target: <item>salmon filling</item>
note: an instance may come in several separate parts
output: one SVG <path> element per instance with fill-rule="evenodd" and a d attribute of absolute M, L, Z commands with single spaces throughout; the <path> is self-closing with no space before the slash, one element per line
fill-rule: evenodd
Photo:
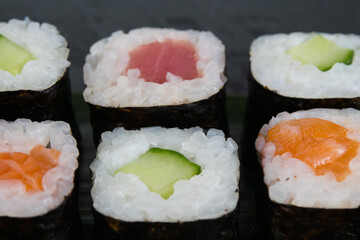
<path fill-rule="evenodd" d="M 191 80 L 200 77 L 200 75 L 197 69 L 196 64 L 198 59 L 196 51 L 192 44 L 190 42 L 183 40 L 175 40 L 167 39 L 162 42 L 156 42 L 142 45 L 129 52 L 130 60 L 126 70 L 139 68 L 141 74 L 140 77 L 145 79 L 145 81 L 157 83 L 161 84 L 167 81 L 166 76 L 168 72 L 181 77 L 184 80 Z"/>
<path fill-rule="evenodd" d="M 298 119 L 281 122 L 270 129 L 266 140 L 274 143 L 276 147 L 276 155 L 281 155 L 288 152 L 292 154 L 293 157 L 304 162 L 312 168 L 316 175 L 323 175 L 331 171 L 335 176 L 338 182 L 343 181 L 351 172 L 349 167 L 349 163 L 356 155 L 359 144 L 360 143 L 347 137 L 348 129 L 326 120 L 314 118 L 306 118 L 304 119 Z"/>
<path fill-rule="evenodd" d="M 41 145 L 37 145 L 31 150 L 30 154 L 27 154 L 19 152 L 10 152 L 0 153 L 0 180 L 9 180 L 16 179 L 21 181 L 24 185 L 27 191 L 43 191 L 42 180 L 43 177 L 47 171 L 57 166 L 59 157 L 61 152 L 53 149 L 49 149 Z"/>

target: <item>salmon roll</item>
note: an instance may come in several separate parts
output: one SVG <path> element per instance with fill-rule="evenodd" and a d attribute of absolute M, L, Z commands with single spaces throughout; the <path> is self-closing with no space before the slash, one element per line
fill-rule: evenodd
<path fill-rule="evenodd" d="M 93 186 L 91 192 L 93 203 L 95 222 L 95 239 L 180 239 L 235 239 L 238 234 L 238 218 L 239 180 L 240 174 L 236 143 L 230 138 L 226 139 L 222 131 L 214 129 L 205 132 L 200 128 L 181 129 L 175 128 L 150 127 L 137 130 L 126 130 L 118 127 L 111 132 L 104 132 L 95 160 L 90 166 L 93 173 Z"/>
<path fill-rule="evenodd" d="M 301 234 L 300 238 L 358 239 L 360 232 L 357 228 L 359 221 L 360 193 L 356 183 L 360 176 L 360 129 L 359 125 L 360 119 L 360 111 L 353 109 L 313 109 L 306 111 L 299 111 L 290 114 L 286 112 L 280 113 L 267 124 L 262 127 L 256 140 L 255 145 L 259 155 L 264 175 L 264 181 L 270 201 L 269 205 L 271 232 L 273 239 L 289 239 L 284 236 L 293 236 Z M 347 238 L 350 234 L 354 238 Z"/>
<path fill-rule="evenodd" d="M 32 122 L 26 119 L 19 119 L 14 122 L 0 121 L 0 229 L 0 239 L 75 239 L 77 232 L 78 216 L 73 198 L 74 180 L 75 171 L 78 166 L 77 158 L 79 154 L 75 140 L 67 123 L 59 121 Z"/>
<path fill-rule="evenodd" d="M 242 159 L 251 159 L 249 163 L 243 165 L 252 170 L 256 161 L 256 155 L 252 145 L 261 126 L 278 113 L 284 111 L 291 112 L 316 108 L 351 108 L 360 109 L 360 95 L 358 90 L 360 86 L 360 36 L 352 34 L 313 32 L 309 33 L 295 32 L 294 33 L 265 35 L 255 38 L 250 47 L 250 53 L 249 94 L 246 113 L 246 121 L 244 144 L 246 149 L 252 153 Z"/>
<path fill-rule="evenodd" d="M 97 143 L 102 132 L 114 129 L 116 127 L 123 127 L 127 129 L 137 129 L 142 127 L 155 126 L 187 128 L 200 126 L 205 129 L 216 128 L 228 131 L 225 109 L 225 91 L 224 86 L 227 80 L 224 73 L 225 65 L 225 48 L 221 41 L 212 33 L 203 31 L 150 28 L 139 28 L 126 33 L 119 31 L 115 32 L 109 37 L 96 42 L 91 48 L 84 66 L 84 79 L 86 86 L 83 95 L 90 108 L 92 125 L 94 130 L 94 139 Z"/>
<path fill-rule="evenodd" d="M 61 120 L 71 123 L 73 130 L 76 130 L 72 109 L 71 102 L 70 82 L 68 76 L 68 71 L 70 64 L 68 60 L 69 50 L 66 39 L 61 35 L 55 26 L 47 23 L 40 23 L 32 21 L 28 18 L 23 19 L 25 20 L 12 19 L 7 22 L 0 22 L 0 103 L 0 119 L 11 121 L 21 118 L 30 119 L 34 121 L 53 120 Z"/>

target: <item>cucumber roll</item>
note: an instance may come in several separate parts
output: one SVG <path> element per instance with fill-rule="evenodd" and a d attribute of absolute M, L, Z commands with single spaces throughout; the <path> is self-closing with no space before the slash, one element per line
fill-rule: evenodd
<path fill-rule="evenodd" d="M 70 65 L 68 58 L 69 51 L 65 38 L 61 36 L 56 27 L 50 24 L 34 22 L 27 18 L 24 20 L 13 19 L 7 22 L 0 22 L 0 118 L 6 120 L 13 121 L 19 118 L 26 118 L 34 121 L 53 120 L 61 120 L 74 124 L 71 103 L 70 86 L 68 75 L 68 69 Z"/>
<path fill-rule="evenodd" d="M 94 132 L 94 141 L 98 143 L 101 133 L 119 127 L 127 129 L 138 129 L 142 127 L 155 126 L 187 128 L 199 126 L 205 129 L 214 128 L 222 129 L 226 134 L 228 129 L 225 111 L 225 92 L 224 85 L 227 80 L 224 74 L 225 62 L 225 48 L 221 41 L 210 32 L 190 30 L 161 29 L 157 28 L 141 28 L 132 30 L 127 34 L 121 31 L 117 31 L 107 38 L 100 40 L 91 47 L 84 66 L 84 79 L 86 87 L 83 95 L 90 108 L 91 120 Z"/>
<path fill-rule="evenodd" d="M 95 220 L 95 229 L 96 239 L 217 239 L 235 239 L 238 233 L 238 205 L 239 192 L 238 183 L 240 175 L 236 144 L 231 138 L 225 139 L 223 131 L 211 129 L 206 133 L 200 128 L 181 129 L 173 128 L 150 127 L 137 130 L 126 130 L 118 127 L 111 132 L 104 132 L 95 160 L 90 166 L 93 173 L 93 186 L 91 191 Z"/>
<path fill-rule="evenodd" d="M 59 121 L 53 121 L 33 122 L 27 119 L 19 119 L 14 122 L 8 122 L 0 119 L 0 239 L 78 239 L 79 217 L 73 195 L 75 170 L 78 166 L 77 158 L 79 154 L 74 137 L 71 134 L 69 124 Z"/>
<path fill-rule="evenodd" d="M 271 238 L 276 239 L 358 239 L 360 235 L 358 226 L 360 222 L 360 193 L 357 182 L 360 176 L 360 111 L 353 109 L 314 109 L 305 111 L 298 111 L 290 114 L 285 112 L 279 114 L 262 127 L 256 140 L 256 148 L 260 157 L 266 190 L 262 200 L 267 199 L 266 203 L 260 204 L 266 207 L 264 211 L 270 231 Z"/>
<path fill-rule="evenodd" d="M 303 33 L 298 33 L 266 35 L 261 36 L 253 41 L 250 48 L 250 69 L 249 80 L 250 90 L 246 114 L 246 122 L 244 142 L 244 150 L 252 153 L 242 158 L 250 162 L 243 165 L 249 169 L 253 169 L 256 162 L 255 152 L 252 145 L 261 126 L 273 116 L 282 111 L 290 112 L 315 108 L 353 108 L 360 109 L 360 37 L 353 34 Z"/>

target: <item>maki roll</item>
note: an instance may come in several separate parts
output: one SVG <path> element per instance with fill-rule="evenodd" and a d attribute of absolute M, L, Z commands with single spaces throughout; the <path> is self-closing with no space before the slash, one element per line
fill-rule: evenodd
<path fill-rule="evenodd" d="M 235 239 L 238 231 L 237 214 L 237 206 L 239 194 L 238 183 L 240 174 L 236 143 L 230 138 L 226 140 L 222 131 L 211 129 L 206 133 L 200 128 L 181 129 L 173 128 L 150 127 L 137 130 L 125 130 L 121 128 L 117 128 L 111 132 L 103 132 L 96 158 L 90 167 L 93 173 L 93 186 L 91 191 L 95 220 L 96 239 L 218 239 Z"/>
<path fill-rule="evenodd" d="M 313 33 L 297 33 L 267 35 L 261 36 L 253 41 L 250 48 L 250 69 L 249 80 L 250 90 L 246 114 L 246 122 L 244 142 L 245 150 L 252 153 L 242 159 L 249 159 L 249 163 L 243 164 L 252 169 L 256 163 L 256 157 L 252 145 L 261 126 L 278 113 L 284 111 L 291 112 L 315 108 L 353 108 L 360 109 L 360 96 L 359 92 L 360 86 L 360 36 L 352 34 L 334 34 L 311 32 Z"/>
<path fill-rule="evenodd" d="M 6 120 L 13 121 L 19 118 L 26 118 L 34 121 L 53 120 L 61 120 L 74 124 L 71 102 L 70 88 L 68 74 L 68 68 L 71 63 L 67 60 L 69 52 L 65 38 L 60 35 L 56 27 L 50 24 L 34 22 L 27 18 L 23 20 L 12 19 L 7 22 L 0 22 L 0 114 L 0 118 Z"/>
<path fill-rule="evenodd" d="M 353 109 L 336 110 L 332 109 L 313 109 L 306 111 L 300 111 L 289 114 L 285 112 L 279 114 L 268 123 L 264 125 L 261 129 L 255 145 L 259 155 L 264 175 L 264 181 L 266 185 L 267 206 L 264 211 L 270 227 L 270 236 L 274 239 L 356 239 L 360 238 L 360 232 L 357 226 L 360 222 L 360 192 L 357 185 L 360 175 L 360 130 L 359 126 L 360 118 L 360 111 Z"/>
<path fill-rule="evenodd" d="M 78 166 L 77 158 L 79 154 L 76 146 L 76 142 L 71 133 L 68 123 L 51 121 L 35 122 L 25 119 L 19 119 L 14 122 L 0 121 L 0 239 L 78 239 L 78 217 L 73 199 L 74 173 Z"/>
<path fill-rule="evenodd" d="M 110 36 L 95 43 L 91 48 L 84 66 L 84 79 L 86 88 L 83 94 L 86 102 L 89 104 L 95 143 L 99 141 L 101 133 L 119 127 L 127 129 L 138 129 L 142 127 L 154 126 L 188 128 L 198 126 L 205 129 L 214 128 L 222 129 L 226 134 L 228 129 L 225 111 L 225 94 L 224 85 L 227 79 L 224 74 L 225 62 L 225 48 L 221 41 L 210 32 L 203 31 L 150 28 L 140 28 L 132 30 L 127 34 L 121 31 L 117 31 Z"/>

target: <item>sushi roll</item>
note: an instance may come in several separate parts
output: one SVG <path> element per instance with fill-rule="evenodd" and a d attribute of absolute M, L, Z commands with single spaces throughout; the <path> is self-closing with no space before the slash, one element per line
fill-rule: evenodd
<path fill-rule="evenodd" d="M 222 129 L 226 134 L 228 130 L 225 108 L 225 90 L 224 85 L 227 80 L 224 73 L 225 65 L 225 48 L 221 41 L 210 32 L 190 30 L 183 30 L 152 28 L 139 28 L 126 33 L 119 31 L 115 32 L 109 37 L 96 42 L 91 48 L 84 66 L 84 80 L 86 87 L 83 94 L 85 101 L 89 104 L 95 142 L 98 143 L 101 133 L 119 127 L 127 129 L 138 129 L 142 127 L 154 126 L 187 128 L 199 126 L 205 129 L 215 128 Z"/>
<path fill-rule="evenodd" d="M 70 85 L 68 75 L 68 70 L 70 63 L 68 60 L 69 50 L 65 38 L 61 36 L 56 27 L 47 23 L 40 23 L 32 21 L 28 18 L 24 20 L 12 19 L 7 22 L 0 22 L 0 115 L 0 119 L 11 121 L 21 118 L 30 119 L 34 121 L 53 120 L 61 120 L 71 123 L 73 130 L 76 130 L 71 104 L 71 100 Z"/>
<path fill-rule="evenodd" d="M 305 111 L 298 111 L 290 114 L 286 112 L 280 113 L 261 128 L 255 144 L 259 155 L 264 176 L 263 180 L 266 187 L 266 195 L 267 203 L 262 205 L 267 206 L 264 211 L 270 227 L 270 235 L 272 239 L 359 239 L 360 232 L 357 226 L 360 222 L 360 192 L 357 184 L 360 178 L 360 111 L 353 109 L 314 109 Z"/>
<path fill-rule="evenodd" d="M 353 34 L 334 34 L 314 32 L 310 33 L 295 32 L 288 34 L 277 34 L 260 36 L 251 43 L 250 50 L 250 65 L 249 84 L 250 88 L 246 113 L 244 140 L 244 150 L 252 153 L 242 158 L 250 160 L 242 166 L 252 170 L 256 164 L 256 155 L 253 149 L 253 143 L 261 126 L 278 113 L 284 111 L 291 112 L 316 108 L 353 108 L 360 109 L 360 36 Z"/>
<path fill-rule="evenodd" d="M 211 129 L 206 133 L 200 128 L 181 129 L 175 128 L 148 127 L 137 130 L 126 130 L 122 128 L 117 128 L 102 134 L 102 140 L 98 147 L 96 158 L 90 166 L 93 173 L 93 186 L 91 191 L 95 220 L 95 239 L 217 239 L 235 239 L 238 233 L 238 205 L 239 191 L 238 184 L 240 175 L 236 144 L 231 138 L 225 139 L 223 131 Z"/>
<path fill-rule="evenodd" d="M 27 119 L 19 119 L 14 122 L 0 121 L 0 239 L 78 239 L 78 233 L 79 216 L 76 209 L 73 195 L 75 170 L 78 166 L 77 158 L 79 154 L 74 137 L 72 135 L 68 123 L 58 121 L 33 122 Z"/>

